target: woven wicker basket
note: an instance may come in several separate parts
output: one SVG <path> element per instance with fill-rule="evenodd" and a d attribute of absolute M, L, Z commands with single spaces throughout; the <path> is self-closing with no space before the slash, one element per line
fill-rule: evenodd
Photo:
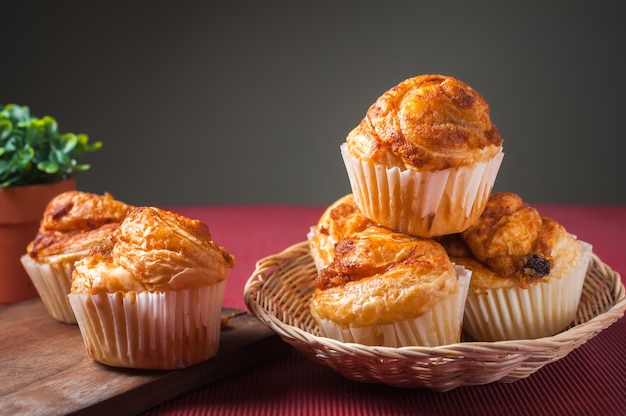
<path fill-rule="evenodd" d="M 294 245 L 277 254 L 259 260 L 256 269 L 244 287 L 244 300 L 251 313 L 288 343 L 313 361 L 329 366 L 349 379 L 362 382 L 378 383 L 407 388 L 421 387 L 444 391 L 462 386 L 479 385 L 496 381 L 511 382 L 527 377 L 545 365 L 562 358 L 623 316 L 626 305 L 625 289 L 618 274 L 593 255 L 587 273 L 575 322 L 569 328 L 554 336 L 539 339 L 491 342 L 475 342 L 464 337 L 460 343 L 437 347 L 405 347 L 401 348 L 377 347 L 342 342 L 319 336 L 318 329 L 309 311 L 309 300 L 312 294 L 316 270 L 306 241 Z"/>

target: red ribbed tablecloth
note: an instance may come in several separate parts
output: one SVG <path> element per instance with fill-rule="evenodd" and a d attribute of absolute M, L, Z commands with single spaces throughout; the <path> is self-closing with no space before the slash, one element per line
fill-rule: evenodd
<path fill-rule="evenodd" d="M 545 415 L 626 415 L 626 318 L 620 320 L 562 359 L 546 365 L 530 377 L 509 384 L 497 382 L 486 385 L 458 388 L 444 393 L 423 389 L 405 389 L 349 381 L 330 369 L 309 360 L 294 350 L 282 357 L 191 392 L 149 410 L 146 415 L 297 415 L 321 414 L 326 415 Z M 225 247 L 237 257 L 237 263 L 228 281 L 223 306 L 245 309 L 243 298 L 244 285 L 254 270 L 256 261 L 306 239 L 306 234 L 325 209 L 321 206 L 201 206 L 193 207 L 171 206 L 166 208 L 207 223 L 216 242 Z M 626 249 L 623 242 L 626 231 L 626 206 L 570 206 L 534 204 L 541 214 L 556 219 L 580 239 L 592 244 L 597 255 L 626 281 Z"/>

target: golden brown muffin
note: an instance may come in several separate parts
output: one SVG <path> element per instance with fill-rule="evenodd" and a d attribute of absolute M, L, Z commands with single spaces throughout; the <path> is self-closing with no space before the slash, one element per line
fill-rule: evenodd
<path fill-rule="evenodd" d="M 591 253 L 591 246 L 577 239 L 555 220 L 540 215 L 536 209 L 523 202 L 518 195 L 508 192 L 501 192 L 492 195 L 481 217 L 465 231 L 459 234 L 444 237 L 439 240 L 455 263 L 472 270 L 472 278 L 465 311 L 464 328 L 477 341 L 490 341 L 536 338 L 553 335 L 562 330 L 574 320 Z"/>
<path fill-rule="evenodd" d="M 422 314 L 431 306 L 450 294 L 458 291 L 457 275 L 447 254 L 441 245 L 432 240 L 416 238 L 403 234 L 394 232 L 382 227 L 372 226 L 359 233 L 341 240 L 335 249 L 335 256 L 333 262 L 319 273 L 315 282 L 316 289 L 312 303 L 319 317 L 330 319 L 338 324 L 363 326 L 378 323 L 389 323 L 400 319 L 413 318 Z"/>
<path fill-rule="evenodd" d="M 67 323 L 76 323 L 75 318 L 67 299 L 70 289 L 74 263 L 87 254 L 92 246 L 107 241 L 132 207 L 115 199 L 108 193 L 101 195 L 79 191 L 68 191 L 57 196 L 48 203 L 42 218 L 37 234 L 27 247 L 27 253 L 22 256 L 21 261 L 48 311 L 56 320 Z"/>
<path fill-rule="evenodd" d="M 334 257 L 334 251 L 336 244 L 344 238 L 352 235 L 376 224 L 363 215 L 355 203 L 353 194 L 347 194 L 329 205 L 320 218 L 318 222 L 307 236 L 311 253 L 316 263 L 318 270 L 330 264 Z"/>
<path fill-rule="evenodd" d="M 170 369 L 187 367 L 205 360 L 215 355 L 219 347 L 221 324 L 221 307 L 226 280 L 235 262 L 235 257 L 213 241 L 208 227 L 200 221 L 190 219 L 172 212 L 152 207 L 138 207 L 131 210 L 113 234 L 109 243 L 97 246 L 85 257 L 76 263 L 69 300 L 76 317 L 88 354 L 97 362 L 116 367 L 155 369 Z"/>
<path fill-rule="evenodd" d="M 353 342 L 369 345 L 396 347 L 415 345 L 434 346 L 458 342 L 460 337 L 463 308 L 471 273 L 453 265 L 442 246 L 433 240 L 417 238 L 374 225 L 340 241 L 335 248 L 335 257 L 329 266 L 320 271 L 315 281 L 315 288 L 310 304 L 311 312 L 322 335 L 344 342 Z"/>
<path fill-rule="evenodd" d="M 470 250 L 464 257 L 472 257 L 488 269 L 483 273 L 475 273 L 472 285 L 477 286 L 482 284 L 488 286 L 517 284 L 524 289 L 531 284 L 546 280 L 554 276 L 555 260 L 575 265 L 582 254 L 582 249 L 573 236 L 567 233 L 566 229 L 551 218 L 541 216 L 536 209 L 523 202 L 519 195 L 508 192 L 500 192 L 492 195 L 481 217 L 460 236 Z M 498 277 L 507 279 L 506 283 L 499 281 Z M 489 282 L 482 280 L 489 275 Z M 556 269 L 560 273 L 569 271 Z"/>
<path fill-rule="evenodd" d="M 500 152 L 503 142 L 498 130 L 490 118 L 490 107 L 484 98 L 467 84 L 455 78 L 449 76 L 426 74 L 407 79 L 384 93 L 369 109 L 364 119 L 347 137 L 348 151 L 358 158 L 387 166 L 431 171 L 471 165 L 490 160 Z"/>
<path fill-rule="evenodd" d="M 226 279 L 235 262 L 235 257 L 213 241 L 209 229 L 203 222 L 187 218 L 178 214 L 153 207 L 138 207 L 131 210 L 112 236 L 110 242 L 94 247 L 89 255 L 76 264 L 72 282 L 72 293 L 113 293 L 117 291 L 149 291 L 153 292 L 211 285 Z"/>
<path fill-rule="evenodd" d="M 504 155 L 502 145 L 503 141 L 489 114 L 490 109 L 485 99 L 468 85 L 452 77 L 440 75 L 421 75 L 406 80 L 385 92 L 369 109 L 360 124 L 350 132 L 340 148 L 356 204 L 366 217 L 379 224 L 396 231 L 421 237 L 431 238 L 463 231 L 480 216 L 492 189 Z"/>
<path fill-rule="evenodd" d="M 71 191 L 60 194 L 50 201 L 46 208 L 37 234 L 32 242 L 27 246 L 27 253 L 33 258 L 44 261 L 46 257 L 61 254 L 88 251 L 90 247 L 106 238 L 116 228 L 132 207 L 120 201 L 114 199 L 112 195 L 108 193 L 101 195 L 78 191 Z"/>

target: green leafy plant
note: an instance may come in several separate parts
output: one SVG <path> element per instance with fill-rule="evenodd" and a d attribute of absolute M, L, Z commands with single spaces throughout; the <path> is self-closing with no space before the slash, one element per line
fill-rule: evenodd
<path fill-rule="evenodd" d="M 50 116 L 39 118 L 31 116 L 29 107 L 15 104 L 0 105 L 0 188 L 57 182 L 69 178 L 75 171 L 84 171 L 90 169 L 90 164 L 81 164 L 77 161 L 83 154 L 96 151 L 102 147 L 102 142 L 89 143 L 89 138 L 86 134 L 60 133 L 55 119 Z"/>

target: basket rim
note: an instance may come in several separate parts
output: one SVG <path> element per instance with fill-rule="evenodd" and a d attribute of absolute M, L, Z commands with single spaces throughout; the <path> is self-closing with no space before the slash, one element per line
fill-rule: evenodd
<path fill-rule="evenodd" d="M 572 338 L 597 333 L 608 327 L 622 317 L 626 309 L 626 289 L 621 281 L 621 277 L 619 273 L 613 270 L 593 252 L 590 265 L 595 263 L 611 275 L 611 282 L 615 287 L 613 293 L 615 301 L 609 308 L 586 321 L 551 336 L 531 339 L 506 340 L 502 341 L 465 341 L 432 347 L 420 346 L 389 347 L 383 346 L 371 346 L 362 344 L 342 342 L 334 339 L 313 334 L 297 326 L 288 324 L 266 310 L 257 303 L 256 290 L 263 285 L 263 274 L 259 271 L 264 263 L 270 261 L 284 261 L 308 253 L 308 241 L 303 241 L 292 245 L 279 252 L 263 258 L 257 261 L 255 270 L 246 283 L 244 289 L 244 300 L 249 310 L 259 319 L 284 338 L 296 339 L 310 344 L 325 345 L 335 350 L 353 349 L 357 352 L 386 356 L 411 355 L 416 354 L 421 356 L 435 353 L 439 356 L 443 353 L 457 351 L 481 350 L 486 353 L 502 354 L 508 351 L 519 353 L 523 353 L 524 349 L 537 352 L 545 351 L 546 346 L 572 342 Z M 589 339 L 583 339 L 583 343 Z"/>

